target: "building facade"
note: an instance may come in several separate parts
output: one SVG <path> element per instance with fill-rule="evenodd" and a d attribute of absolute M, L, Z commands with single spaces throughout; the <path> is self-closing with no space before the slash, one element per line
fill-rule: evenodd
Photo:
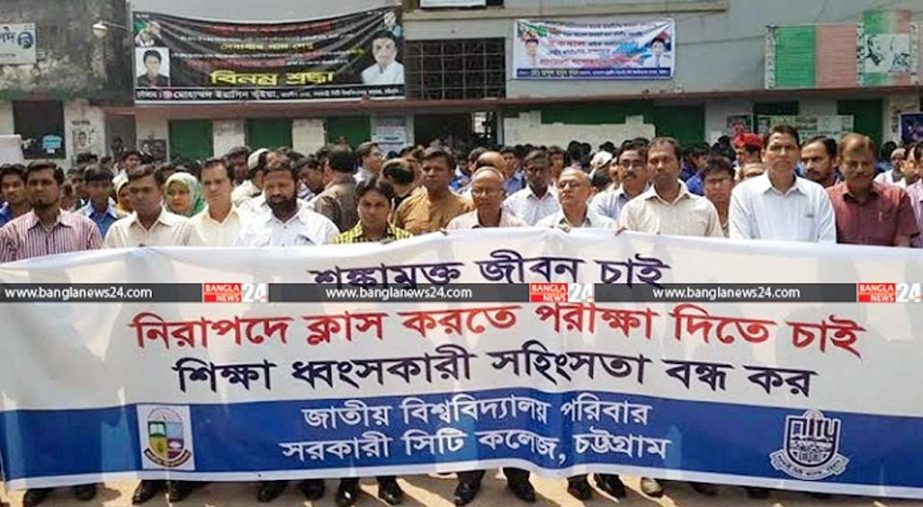
<path fill-rule="evenodd" d="M 115 0 L 76 0 L 65 2 L 37 2 L 33 0 L 7 0 L 0 14 L 0 35 L 18 33 L 17 40 L 26 43 L 13 46 L 18 49 L 28 48 L 31 55 L 14 63 L 0 64 L 0 134 L 19 134 L 22 138 L 24 155 L 28 159 L 44 158 L 67 161 L 84 152 L 103 153 L 109 150 L 113 138 L 107 136 L 107 123 L 119 123 L 118 119 L 108 120 L 103 108 L 109 106 L 130 104 L 129 59 L 119 38 L 102 39 L 94 37 L 90 27 L 98 19 L 126 20 L 126 3 Z M 3 58 L 10 58 L 9 52 L 4 52 Z"/>

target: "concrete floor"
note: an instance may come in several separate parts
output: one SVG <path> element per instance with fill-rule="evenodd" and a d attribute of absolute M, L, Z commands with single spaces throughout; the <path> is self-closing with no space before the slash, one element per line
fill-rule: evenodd
<path fill-rule="evenodd" d="M 623 477 L 629 490 L 627 498 L 617 501 L 596 490 L 594 499 L 583 504 L 566 494 L 565 480 L 545 479 L 533 476 L 532 482 L 536 489 L 538 498 L 537 506 L 559 506 L 563 507 L 616 505 L 705 507 L 720 506 L 777 506 L 790 507 L 819 505 L 842 507 L 923 506 L 923 501 L 894 500 L 839 496 L 827 501 L 821 501 L 800 493 L 774 491 L 769 500 L 749 500 L 740 487 L 722 487 L 719 496 L 710 498 L 697 494 L 685 484 L 677 482 L 664 482 L 667 495 L 659 500 L 650 499 L 640 494 L 638 478 Z M 333 496 L 337 481 L 327 480 L 327 493 L 323 500 L 312 504 L 306 501 L 293 483 L 283 495 L 271 504 L 260 504 L 255 501 L 255 484 L 211 484 L 195 492 L 180 505 L 184 507 L 247 507 L 267 505 L 274 507 L 322 507 L 334 506 Z M 409 476 L 401 479 L 400 483 L 406 494 L 404 505 L 410 507 L 451 507 L 455 482 L 454 476 Z M 82 503 L 75 501 L 68 489 L 58 490 L 42 505 L 52 507 L 116 507 L 129 506 L 135 482 L 119 482 L 104 484 L 94 502 Z M 490 472 L 484 480 L 481 493 L 471 507 L 522 507 L 527 506 L 505 490 L 505 481 Z M 379 507 L 388 505 L 376 497 L 377 485 L 374 480 L 366 480 L 361 484 L 364 495 L 360 497 L 359 506 Z M 22 492 L 6 493 L 0 492 L 0 496 L 14 507 L 21 507 Z M 146 506 L 159 507 L 169 505 L 165 498 L 150 501 Z"/>

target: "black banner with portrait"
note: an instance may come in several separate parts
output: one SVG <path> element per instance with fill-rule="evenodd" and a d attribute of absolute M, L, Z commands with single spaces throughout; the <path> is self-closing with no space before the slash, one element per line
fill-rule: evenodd
<path fill-rule="evenodd" d="M 215 22 L 183 18 L 150 12 L 135 12 L 133 18 L 135 77 L 135 99 L 136 103 L 157 102 L 185 103 L 203 102 L 341 100 L 367 98 L 400 98 L 404 96 L 404 67 L 400 62 L 403 37 L 399 8 L 390 7 L 335 17 L 295 22 L 266 24 Z"/>

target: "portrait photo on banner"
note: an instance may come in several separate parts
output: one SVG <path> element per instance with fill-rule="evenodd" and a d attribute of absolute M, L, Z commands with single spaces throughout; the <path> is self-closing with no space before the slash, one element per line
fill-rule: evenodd
<path fill-rule="evenodd" d="M 917 112 L 913 113 L 900 114 L 900 125 L 901 139 L 903 144 L 923 142 L 923 112 Z"/>
<path fill-rule="evenodd" d="M 161 47 L 139 47 L 135 49 L 135 66 L 136 88 L 157 88 L 170 86 L 170 49 Z"/>

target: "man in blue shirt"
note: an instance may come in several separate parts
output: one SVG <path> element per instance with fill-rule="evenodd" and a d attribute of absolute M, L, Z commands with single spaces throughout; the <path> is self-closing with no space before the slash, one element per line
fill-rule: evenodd
<path fill-rule="evenodd" d="M 499 169 L 504 173 L 506 180 L 504 187 L 507 195 L 511 195 L 526 187 L 525 177 L 521 171 L 521 158 L 514 147 L 503 147 L 500 151 L 505 163 L 503 168 Z"/>
<path fill-rule="evenodd" d="M 97 165 L 91 165 L 86 168 L 84 175 L 86 188 L 89 198 L 89 203 L 79 210 L 80 213 L 90 218 L 98 227 L 102 236 L 105 237 L 110 226 L 117 220 L 126 215 L 117 209 L 114 202 L 110 198 L 112 190 L 112 177 L 111 172 Z"/>
<path fill-rule="evenodd" d="M 702 171 L 705 169 L 709 153 L 707 145 L 696 145 L 691 148 L 687 155 L 687 159 L 688 169 L 683 168 L 684 173 L 687 170 L 692 172 L 688 179 L 684 179 L 690 193 L 700 196 L 704 194 L 702 175 Z"/>
<path fill-rule="evenodd" d="M 5 202 L 0 208 L 0 228 L 12 219 L 31 211 L 25 184 L 26 174 L 26 168 L 20 164 L 10 164 L 0 167 L 0 202 Z"/>

